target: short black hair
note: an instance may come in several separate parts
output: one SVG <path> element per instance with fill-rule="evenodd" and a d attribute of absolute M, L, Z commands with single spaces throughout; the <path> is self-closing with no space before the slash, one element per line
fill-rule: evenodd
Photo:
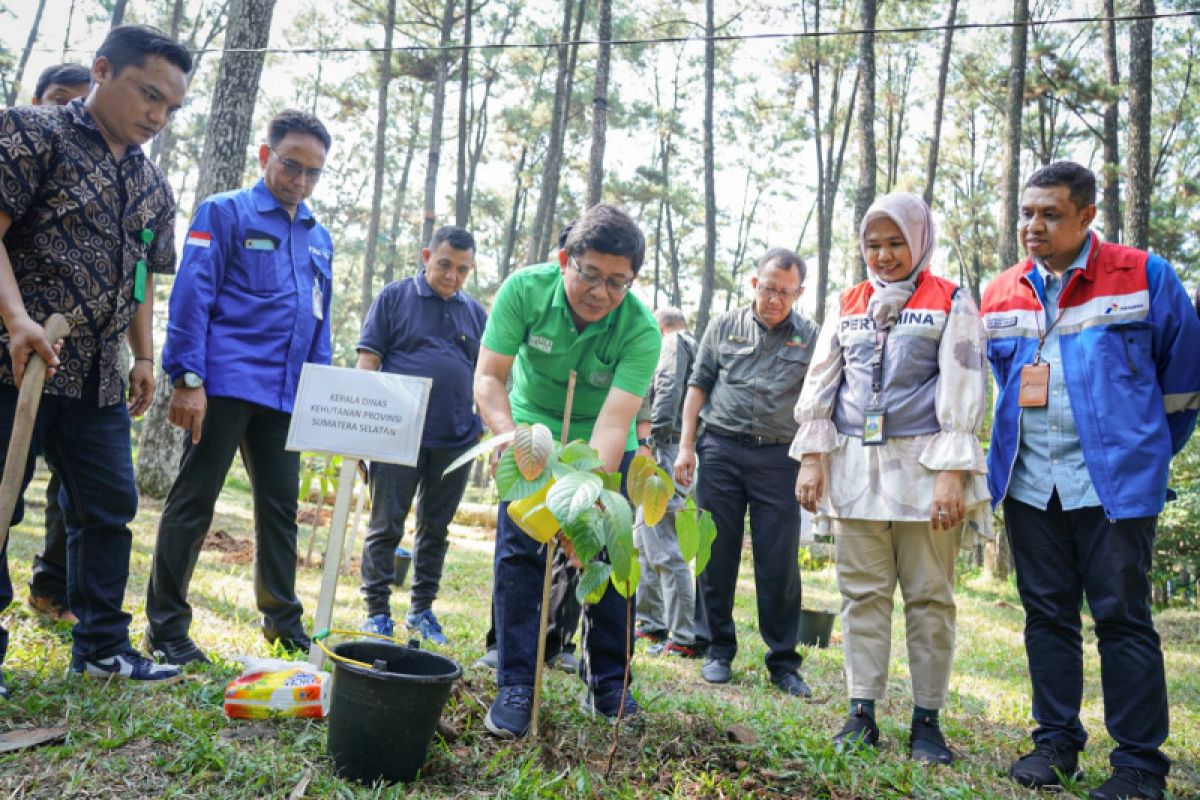
<path fill-rule="evenodd" d="M 1075 162 L 1063 160 L 1040 167 L 1026 181 L 1025 188 L 1051 188 L 1064 185 L 1068 190 L 1070 199 L 1077 209 L 1083 209 L 1096 204 L 1096 181 L 1094 172 Z"/>
<path fill-rule="evenodd" d="M 757 267 L 759 272 L 769 264 L 773 263 L 776 268 L 783 270 L 790 270 L 794 268 L 798 270 L 801 284 L 805 281 L 807 269 L 806 265 L 802 258 L 792 250 L 786 248 L 779 247 L 768 250 L 758 261 Z"/>
<path fill-rule="evenodd" d="M 41 73 L 36 83 L 33 96 L 40 101 L 49 87 L 54 84 L 66 86 L 75 86 L 83 84 L 90 84 L 91 76 L 90 71 L 82 65 L 70 63 L 64 63 L 48 67 Z"/>
<path fill-rule="evenodd" d="M 332 139 L 324 124 L 314 115 L 300 110 L 292 109 L 286 109 L 273 116 L 268 125 L 268 141 L 271 147 L 277 147 L 288 134 L 310 135 L 321 141 L 326 151 L 330 150 L 332 143 Z"/>
<path fill-rule="evenodd" d="M 432 251 L 444 242 L 449 244 L 454 250 L 470 250 L 473 254 L 476 250 L 476 243 L 472 234 L 464 228 L 454 225 L 446 225 L 436 230 L 433 234 L 427 248 Z"/>
<path fill-rule="evenodd" d="M 629 257 L 633 274 L 638 273 L 644 261 L 645 249 L 645 239 L 640 229 L 630 216 L 615 206 L 601 202 L 588 210 L 571 228 L 562 247 L 572 257 L 579 257 L 589 250 L 610 255 Z"/>
<path fill-rule="evenodd" d="M 186 74 L 191 72 L 193 64 L 192 58 L 188 50 L 157 28 L 141 25 L 121 25 L 110 30 L 96 54 L 96 58 L 105 57 L 112 67 L 114 76 L 126 67 L 132 65 L 143 68 L 147 56 L 159 56 L 179 68 Z"/>

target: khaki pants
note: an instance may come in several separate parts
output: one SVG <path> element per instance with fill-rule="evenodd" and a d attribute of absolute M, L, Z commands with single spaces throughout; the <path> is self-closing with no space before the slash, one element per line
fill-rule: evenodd
<path fill-rule="evenodd" d="M 888 522 L 864 520 L 839 520 L 834 523 L 838 582 L 842 597 L 842 623 L 847 684 L 850 697 L 879 700 L 886 695 L 895 587 L 899 579 L 905 612 L 907 647 L 915 705 L 938 710 L 945 705 L 955 640 L 954 568 L 961 537 L 961 526 L 951 531 L 933 531 L 928 522 Z"/>

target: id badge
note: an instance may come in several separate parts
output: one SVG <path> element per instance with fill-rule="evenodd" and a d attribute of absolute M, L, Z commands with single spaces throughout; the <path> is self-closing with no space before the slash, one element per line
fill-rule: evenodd
<path fill-rule="evenodd" d="M 876 407 L 870 407 L 864 410 L 864 418 L 862 442 L 864 446 L 882 445 L 885 441 L 884 428 L 884 422 L 885 414 L 884 409 Z"/>
<path fill-rule="evenodd" d="M 323 297 L 320 285 L 315 276 L 312 291 L 312 312 L 314 317 L 318 320 L 323 320 Z"/>
<path fill-rule="evenodd" d="M 1022 366 L 1020 381 L 1018 406 L 1022 408 L 1039 408 L 1046 407 L 1048 403 L 1048 387 L 1050 375 L 1050 365 L 1045 363 Z"/>

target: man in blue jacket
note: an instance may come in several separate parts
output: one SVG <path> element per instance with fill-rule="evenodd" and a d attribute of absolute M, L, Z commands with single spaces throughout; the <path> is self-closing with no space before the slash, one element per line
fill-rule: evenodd
<path fill-rule="evenodd" d="M 177 664 L 208 660 L 188 635 L 193 612 L 187 601 L 188 586 L 220 492 L 235 452 L 240 449 L 252 486 L 256 535 L 255 592 L 265 637 L 289 650 L 308 652 L 310 642 L 301 624 L 302 606 L 295 593 L 299 454 L 284 449 L 302 364 L 330 362 L 331 237 L 304 202 L 319 180 L 332 139 L 323 124 L 311 114 L 286 109 L 269 122 L 267 143 L 258 150 L 264 177 L 252 188 L 213 195 L 200 205 L 191 224 L 171 297 L 163 364 L 175 387 L 169 406 L 169 421 L 191 432 L 180 472 L 167 497 L 159 528 L 147 598 L 146 650 L 163 662 Z"/>
<path fill-rule="evenodd" d="M 1094 174 L 1075 162 L 1055 162 L 1032 174 L 1021 197 L 1019 233 L 1029 257 L 991 282 L 981 302 L 989 339 L 987 352 L 999 387 L 989 457 L 989 482 L 994 504 L 1003 500 L 1019 590 L 1026 613 L 1025 639 L 1033 692 L 1034 750 L 1014 762 L 1009 773 L 1017 783 L 1034 788 L 1059 787 L 1064 776 L 1079 778 L 1078 757 L 1088 738 L 1078 716 L 1084 687 L 1080 607 L 1085 596 L 1096 624 L 1107 730 L 1118 745 L 1110 757 L 1112 776 L 1088 795 L 1095 800 L 1162 797 L 1170 762 L 1160 748 L 1168 734 L 1168 702 L 1160 641 L 1152 622 L 1149 577 L 1157 518 L 1167 498 L 1170 461 L 1192 435 L 1200 400 L 1200 324 L 1179 278 L 1162 257 L 1101 241 L 1089 228 L 1096 214 Z"/>

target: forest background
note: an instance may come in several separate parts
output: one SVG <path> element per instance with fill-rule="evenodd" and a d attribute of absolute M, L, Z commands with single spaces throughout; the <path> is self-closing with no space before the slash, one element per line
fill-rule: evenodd
<path fill-rule="evenodd" d="M 269 118 L 284 107 L 300 107 L 321 116 L 335 137 L 325 173 L 310 202 L 335 241 L 334 363 L 351 366 L 361 318 L 381 287 L 418 269 L 420 244 L 438 224 L 457 223 L 475 231 L 479 262 L 467 289 L 486 304 L 510 271 L 546 258 L 561 226 L 600 199 L 627 207 L 648 234 L 648 257 L 635 291 L 649 306 L 679 305 L 701 332 L 713 315 L 744 303 L 756 257 L 771 246 L 794 247 L 810 264 L 801 311 L 820 320 L 829 299 L 865 274 L 856 243 L 857 220 L 876 195 L 900 189 L 924 195 L 933 207 L 939 236 L 934 268 L 978 296 L 986 281 L 1017 259 L 1016 202 L 1022 180 L 1040 164 L 1071 157 L 1098 172 L 1103 192 L 1096 227 L 1106 238 L 1153 250 L 1172 262 L 1192 291 L 1200 274 L 1200 0 L 892 0 L 757 0 L 753 2 L 562 0 L 22 0 L 0 6 L 0 91 L 7 104 L 26 102 L 40 69 L 65 60 L 88 64 L 109 26 L 123 22 L 151 23 L 173 34 L 197 53 L 187 103 L 148 150 L 176 188 L 180 240 L 197 202 L 213 192 L 251 184 L 260 172 L 254 154 Z M 1155 572 L 1159 602 L 1194 602 L 1200 552 L 1200 450 L 1194 443 L 1175 462 L 1173 484 L 1181 496 L 1164 515 Z M 139 485 L 145 495 L 162 496 L 173 478 L 181 436 L 164 420 L 169 381 L 161 380 L 156 404 L 139 428 Z M 988 567 L 1003 577 L 1008 557 L 992 552 Z M 171 287 L 168 279 L 157 286 L 161 310 Z M 156 319 L 160 344 L 166 313 Z"/>

